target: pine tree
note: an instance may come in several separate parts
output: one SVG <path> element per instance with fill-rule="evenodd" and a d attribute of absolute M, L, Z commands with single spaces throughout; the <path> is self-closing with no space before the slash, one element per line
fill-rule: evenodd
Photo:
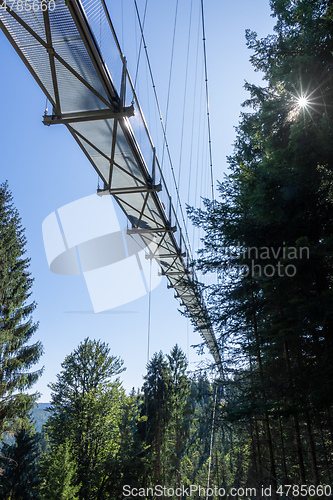
<path fill-rule="evenodd" d="M 110 463 L 110 467 L 108 471 L 108 476 L 105 482 L 103 495 L 103 490 L 101 490 L 101 495 L 97 498 L 103 500 L 109 494 L 111 498 L 121 498 L 123 494 L 123 486 L 128 485 L 139 488 L 144 484 L 144 446 L 138 431 L 138 426 L 141 421 L 139 407 L 141 397 L 132 390 L 129 396 L 123 398 L 121 412 L 118 429 L 120 438 L 118 451 L 115 457 Z"/>
<path fill-rule="evenodd" d="M 165 473 L 163 465 L 163 449 L 165 446 L 165 440 L 167 428 L 170 419 L 171 413 L 170 371 L 167 363 L 164 358 L 162 351 L 155 353 L 147 366 L 147 373 L 144 378 L 143 393 L 143 399 L 141 407 L 141 413 L 142 417 L 146 417 L 146 422 L 140 425 L 141 434 L 143 439 L 148 447 L 147 454 L 147 462 L 146 467 L 149 473 L 148 475 L 151 480 L 152 484 L 165 484 Z"/>
<path fill-rule="evenodd" d="M 169 476 L 174 477 L 176 487 L 181 488 L 181 462 L 186 450 L 187 439 L 190 421 L 189 408 L 190 381 L 186 373 L 188 364 L 185 354 L 176 344 L 167 356 L 170 374 L 170 420 L 168 426 L 168 447 L 166 455 L 170 472 Z"/>
<path fill-rule="evenodd" d="M 35 308 L 35 302 L 29 302 L 33 280 L 28 272 L 29 260 L 25 255 L 26 240 L 19 215 L 13 204 L 13 200 L 7 184 L 7 183 L 0 184 L 0 435 L 14 426 L 21 426 L 23 421 L 27 422 L 27 413 L 33 406 L 39 394 L 25 394 L 26 390 L 31 388 L 41 374 L 42 370 L 31 371 L 31 367 L 40 360 L 42 352 L 42 346 L 40 342 L 28 345 L 28 343 L 39 326 L 33 322 L 32 315 Z"/>
<path fill-rule="evenodd" d="M 39 436 L 24 430 L 20 430 L 15 437 L 15 443 L 11 445 L 4 444 L 1 451 L 0 464 L 2 471 L 0 478 L 0 498 L 4 500 L 32 500 L 38 498 L 38 478 L 37 473 L 38 469 L 39 447 Z"/>

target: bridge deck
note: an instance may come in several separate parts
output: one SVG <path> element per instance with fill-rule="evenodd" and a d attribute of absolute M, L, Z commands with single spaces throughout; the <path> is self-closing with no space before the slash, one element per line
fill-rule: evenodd
<path fill-rule="evenodd" d="M 30 11 L 16 2 L 11 11 L 9 4 L 4 9 L 5 1 L 0 0 L 0 27 L 53 106 L 52 115 L 44 116 L 44 125 L 64 124 L 68 129 L 104 183 L 104 187 L 99 194 L 111 194 L 117 202 L 132 225 L 130 232 L 139 234 L 159 263 L 161 269 L 194 322 L 208 346 L 220 370 L 221 364 L 219 350 L 204 303 L 196 285 L 196 276 L 189 266 L 191 258 L 166 185 L 150 135 L 107 10 L 103 0 L 68 0 L 68 6 L 64 0 L 51 1 L 46 10 Z M 134 97 L 134 105 L 125 103 L 129 95 Z M 38 6 L 38 2 L 27 4 Z M 102 14 L 103 22 L 99 22 Z"/>

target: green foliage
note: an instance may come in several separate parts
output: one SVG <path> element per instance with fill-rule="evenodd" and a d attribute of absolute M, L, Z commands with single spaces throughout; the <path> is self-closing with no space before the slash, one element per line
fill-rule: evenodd
<path fill-rule="evenodd" d="M 38 479 L 37 475 L 38 465 L 39 439 L 38 435 L 30 433 L 24 430 L 19 430 L 15 437 L 15 443 L 11 445 L 5 444 L 2 446 L 0 460 L 0 468 L 1 472 L 0 479 L 0 497 L 4 500 L 30 500 L 38 498 Z"/>
<path fill-rule="evenodd" d="M 105 489 L 103 498 L 117 498 L 121 497 L 124 484 L 134 487 L 141 487 L 144 480 L 144 443 L 142 443 L 138 430 L 138 426 L 141 420 L 139 413 L 139 395 L 133 394 L 123 398 L 120 418 L 118 426 L 119 438 L 120 438 L 118 451 L 116 456 L 113 460 L 109 462 L 109 471 L 107 479 L 105 483 Z"/>
<path fill-rule="evenodd" d="M 114 382 L 110 379 L 123 371 L 123 362 L 117 357 L 110 355 L 110 350 L 108 346 L 100 341 L 85 339 L 74 352 L 67 356 L 62 364 L 62 371 L 57 377 L 57 382 L 50 384 L 52 391 L 52 398 L 50 408 L 51 415 L 46 425 L 46 429 L 51 441 L 51 446 L 54 453 L 58 453 L 57 447 L 62 446 L 68 441 L 69 450 L 76 467 L 75 478 L 75 485 L 80 487 L 78 495 L 80 499 L 91 499 L 108 498 L 105 493 L 115 475 L 115 471 L 120 469 L 117 464 L 125 446 L 128 442 L 125 434 L 120 433 L 124 411 L 128 410 L 126 397 L 118 378 Z"/>
<path fill-rule="evenodd" d="M 141 404 L 141 414 L 145 420 L 139 426 L 141 438 L 146 444 L 146 456 L 145 485 L 162 484 L 172 488 L 179 488 L 183 484 L 195 484 L 199 471 L 201 472 L 204 461 L 208 460 L 212 411 L 210 385 L 206 378 L 204 383 L 201 378 L 192 381 L 187 373 L 188 365 L 185 355 L 176 344 L 167 356 L 163 356 L 162 352 L 155 353 L 147 366 L 147 372 L 143 389 L 143 398 Z M 207 396 L 202 396 L 202 389 L 207 392 Z"/>
<path fill-rule="evenodd" d="M 187 437 L 189 432 L 190 416 L 189 393 L 190 395 L 190 381 L 187 375 L 188 362 L 184 353 L 176 344 L 167 356 L 169 373 L 170 413 L 170 419 L 168 425 L 166 438 L 168 443 L 165 452 L 168 468 L 167 475 L 170 482 L 174 481 L 175 486 L 181 487 L 181 461 L 185 454 L 187 446 Z"/>
<path fill-rule="evenodd" d="M 71 458 L 69 440 L 65 440 L 65 442 L 56 446 L 54 446 L 50 452 L 42 457 L 40 468 L 40 475 L 42 478 L 40 489 L 41 498 L 47 500 L 75 500 L 79 498 L 78 493 L 80 489 L 80 485 L 75 485 L 76 469 L 75 461 Z"/>
<path fill-rule="evenodd" d="M 27 415 L 37 398 L 39 394 L 26 394 L 25 391 L 31 388 L 43 370 L 31 371 L 32 366 L 38 362 L 42 353 L 42 346 L 40 342 L 29 345 L 28 343 L 39 326 L 32 321 L 32 314 L 35 308 L 35 303 L 28 303 L 33 282 L 28 270 L 30 260 L 24 257 L 26 241 L 20 218 L 13 204 L 12 196 L 6 183 L 0 185 L 0 435 L 7 431 L 22 427 L 22 424 L 29 425 Z"/>
<path fill-rule="evenodd" d="M 276 34 L 260 40 L 255 33 L 247 31 L 247 44 L 254 52 L 251 60 L 256 70 L 263 71 L 268 84 L 264 88 L 246 84 L 251 97 L 244 105 L 253 107 L 253 111 L 242 114 L 233 156 L 229 158 L 231 172 L 220 186 L 220 201 L 206 203 L 206 211 L 192 211 L 193 221 L 206 229 L 205 245 L 201 253 L 200 267 L 205 271 L 218 271 L 220 279 L 208 296 L 212 319 L 220 332 L 225 354 L 225 404 L 222 420 L 232 422 L 233 432 L 250 454 L 254 468 L 242 468 L 243 484 L 252 474 L 252 482 L 263 480 L 269 483 L 283 477 L 302 482 L 328 480 L 327 462 L 333 446 L 329 436 L 332 429 L 332 340 L 333 213 L 332 196 L 333 146 L 331 135 L 333 120 L 333 82 L 331 73 L 333 44 L 330 2 L 313 0 L 271 0 L 273 14 L 277 19 Z M 234 458 L 238 448 L 234 446 L 226 455 Z M 305 96 L 308 102 L 302 108 L 297 100 Z M 232 472 L 229 480 L 236 480 Z"/>
<path fill-rule="evenodd" d="M 154 484 L 158 484 L 162 477 L 162 448 L 164 443 L 166 431 L 170 418 L 170 387 L 169 382 L 170 376 L 167 363 L 161 351 L 159 353 L 155 353 L 147 366 L 147 373 L 144 379 L 143 391 L 144 397 L 141 407 L 141 415 L 147 418 L 142 426 L 141 431 L 143 438 L 149 447 L 149 459 L 145 465 L 152 477 Z"/>

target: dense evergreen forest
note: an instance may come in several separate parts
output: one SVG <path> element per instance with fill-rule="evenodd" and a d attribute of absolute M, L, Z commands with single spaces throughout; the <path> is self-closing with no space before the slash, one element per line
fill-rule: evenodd
<path fill-rule="evenodd" d="M 15 442 L 2 444 L 0 456 L 0 499 L 91 500 L 134 498 L 232 498 L 265 499 L 332 498 L 333 456 L 333 147 L 333 4 L 331 0 L 270 0 L 272 12 L 276 19 L 275 33 L 262 40 L 249 30 L 246 38 L 254 68 L 264 74 L 263 87 L 245 84 L 249 94 L 237 131 L 234 153 L 228 160 L 230 172 L 219 185 L 219 199 L 206 201 L 204 210 L 190 209 L 191 220 L 206 231 L 196 267 L 218 276 L 213 285 L 202 289 L 221 350 L 223 370 L 213 381 L 202 368 L 190 374 L 185 355 L 176 344 L 169 354 L 155 353 L 148 364 L 142 388 L 127 395 L 121 384 L 123 362 L 109 346 L 97 340 L 86 339 L 62 362 L 62 370 L 50 385 L 52 393 L 48 419 L 41 432 L 35 432 L 31 412 L 39 394 L 26 394 L 41 373 L 31 369 L 43 353 L 40 343 L 28 344 L 37 327 L 31 319 L 35 304 L 28 304 L 32 283 L 25 254 L 25 237 L 7 185 L 0 188 L 0 433 L 15 436 Z"/>
<path fill-rule="evenodd" d="M 246 35 L 248 47 L 252 50 L 251 62 L 256 70 L 263 72 L 267 84 L 263 87 L 245 84 L 251 96 L 243 105 L 251 109 L 243 113 L 237 132 L 234 154 L 229 159 L 230 173 L 219 187 L 220 197 L 217 202 L 206 200 L 206 211 L 192 211 L 193 222 L 204 227 L 206 234 L 199 264 L 204 271 L 217 271 L 218 283 L 210 288 L 207 294 L 211 316 L 220 334 L 220 343 L 224 358 L 224 373 L 222 384 L 223 411 L 219 415 L 222 427 L 228 420 L 232 432 L 233 452 L 238 448 L 241 485 L 272 484 L 274 490 L 281 484 L 330 484 L 332 480 L 332 423 L 333 381 L 332 360 L 333 348 L 332 325 L 333 317 L 332 274 L 333 226 L 332 193 L 333 143 L 332 139 L 333 97 L 332 60 L 333 48 L 333 6 L 331 1 L 302 0 L 271 0 L 271 8 L 276 19 L 275 34 L 261 40 L 250 30 Z M 297 488 L 291 493 L 298 497 Z"/>

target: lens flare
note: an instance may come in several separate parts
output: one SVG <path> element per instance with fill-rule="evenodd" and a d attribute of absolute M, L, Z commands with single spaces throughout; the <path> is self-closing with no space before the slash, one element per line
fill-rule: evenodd
<path fill-rule="evenodd" d="M 305 96 L 301 96 L 297 98 L 298 106 L 303 109 L 309 106 L 309 101 L 307 97 Z"/>

